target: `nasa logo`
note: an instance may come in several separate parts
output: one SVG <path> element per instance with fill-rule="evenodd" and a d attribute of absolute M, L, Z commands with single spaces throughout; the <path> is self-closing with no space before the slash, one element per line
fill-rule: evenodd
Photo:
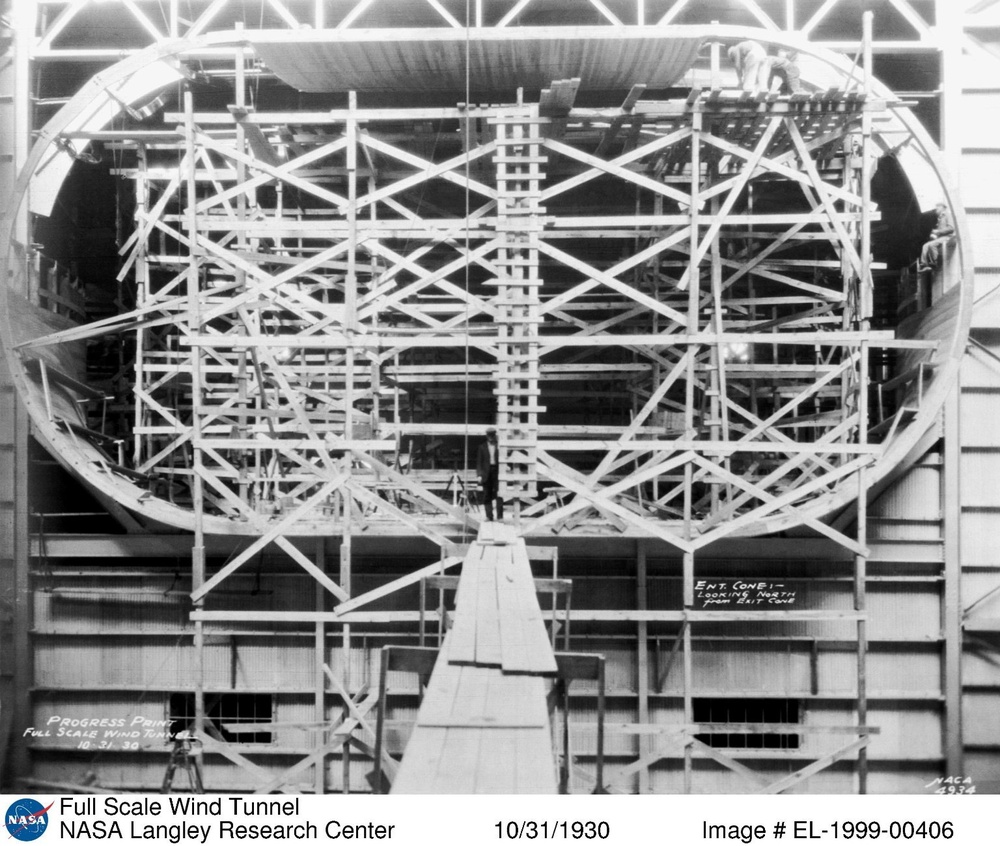
<path fill-rule="evenodd" d="M 47 813 L 54 803 L 44 807 L 40 802 L 32 798 L 22 798 L 12 803 L 7 810 L 5 821 L 6 828 L 10 836 L 22 842 L 29 842 L 38 839 L 48 829 L 48 818 Z"/>

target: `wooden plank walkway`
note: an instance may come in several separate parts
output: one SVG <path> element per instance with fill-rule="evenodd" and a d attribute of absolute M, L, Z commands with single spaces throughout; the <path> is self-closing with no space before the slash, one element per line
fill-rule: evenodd
<path fill-rule="evenodd" d="M 539 607 L 525 545 L 511 527 L 487 522 L 466 555 L 457 591 L 454 624 L 447 634 L 417 717 L 417 722 L 392 787 L 392 793 L 557 793 L 557 784 L 544 676 L 556 674 L 556 664 Z"/>

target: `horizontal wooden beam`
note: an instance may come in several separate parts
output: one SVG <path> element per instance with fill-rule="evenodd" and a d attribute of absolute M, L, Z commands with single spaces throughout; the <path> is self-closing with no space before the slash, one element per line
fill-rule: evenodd
<path fill-rule="evenodd" d="M 864 343 L 881 348 L 910 349 L 935 349 L 940 342 L 932 339 L 898 339 L 892 330 L 853 331 L 849 330 L 760 334 L 739 332 L 727 333 L 671 333 L 603 335 L 579 334 L 560 336 L 544 336 L 529 341 L 547 349 L 572 346 L 629 346 L 640 345 L 658 347 L 685 345 L 722 345 L 740 343 L 756 345 L 847 346 L 854 347 Z M 425 334 L 404 335 L 394 334 L 329 334 L 322 336 L 290 334 L 249 336 L 243 335 L 182 335 L 177 341 L 183 346 L 192 346 L 207 349 L 248 349 L 252 348 L 333 349 L 407 347 L 492 347 L 510 341 L 506 336 L 473 334 L 469 337 L 459 337 L 441 330 L 427 329 Z"/>
<path fill-rule="evenodd" d="M 343 602 L 336 607 L 335 612 L 339 617 L 351 612 L 362 606 L 387 596 L 413 584 L 418 583 L 421 579 L 439 574 L 461 563 L 463 559 L 457 556 L 452 556 L 412 572 Z"/>
<path fill-rule="evenodd" d="M 881 733 L 880 727 L 874 726 L 842 725 L 813 725 L 797 723 L 782 723 L 734 722 L 720 723 L 662 724 L 630 723 L 607 725 L 607 729 L 620 731 L 625 734 L 640 735 L 649 735 L 670 734 L 682 732 L 686 734 L 720 733 L 735 734 L 806 734 L 811 735 L 826 734 L 868 735 Z"/>
<path fill-rule="evenodd" d="M 140 558 L 172 560 L 190 554 L 193 536 L 185 533 L 169 534 L 75 534 L 46 532 L 44 538 L 36 534 L 32 539 L 31 554 L 34 559 L 44 555 L 52 566 L 59 560 L 94 559 L 110 560 Z M 744 560 L 772 561 L 777 560 L 852 561 L 853 557 L 838 545 L 824 538 L 740 538 L 719 540 L 702 553 L 715 558 L 735 557 Z M 397 534 L 374 536 L 368 533 L 353 537 L 355 549 L 364 549 L 367 544 L 383 555 L 411 555 L 425 553 L 429 563 L 437 551 L 428 541 L 423 550 L 414 549 L 414 538 Z M 558 543 L 561 549 L 571 550 L 574 556 L 603 558 L 604 552 L 594 552 L 594 538 L 553 537 L 546 533 L 545 543 Z M 218 535 L 206 537 L 206 551 L 209 556 L 226 558 L 247 543 L 246 537 L 235 535 L 225 536 Z M 897 549 L 896 543 L 872 541 L 873 559 L 884 560 Z M 603 536 L 601 541 L 632 546 L 633 539 L 616 539 Z M 303 548 L 311 548 L 312 540 L 302 539 Z M 115 573 L 114 567 L 107 566 L 98 572 Z M 930 545 L 939 550 L 940 541 Z M 668 550 L 659 554 L 670 554 Z"/>
<path fill-rule="evenodd" d="M 573 609 L 570 618 L 574 624 L 580 622 L 600 622 L 605 623 L 628 622 L 677 623 L 688 621 L 692 623 L 731 622 L 735 621 L 776 623 L 830 621 L 854 621 L 868 619 L 864 611 L 814 610 L 788 608 L 782 610 L 762 611 L 748 610 L 744 611 L 732 610 L 705 611 L 689 610 Z M 212 622 L 327 623 L 415 623 L 420 619 L 419 611 L 350 612 L 346 613 L 309 611 L 256 611 L 193 611 L 190 616 L 193 621 Z M 556 610 L 556 619 L 567 619 L 564 610 Z"/>
<path fill-rule="evenodd" d="M 631 439 L 627 441 L 546 439 L 540 431 L 537 441 L 539 446 L 543 446 L 547 451 L 602 452 L 618 448 L 639 453 L 652 452 L 672 453 L 693 450 L 709 455 L 731 455 L 745 452 L 752 453 L 838 455 L 875 455 L 882 452 L 883 446 L 879 444 L 821 443 L 766 440 L 752 441 L 730 440 L 658 439 Z"/>

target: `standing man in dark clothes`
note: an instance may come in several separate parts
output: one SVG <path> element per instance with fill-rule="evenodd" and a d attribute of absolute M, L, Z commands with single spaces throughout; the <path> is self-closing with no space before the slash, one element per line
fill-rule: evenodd
<path fill-rule="evenodd" d="M 935 207 L 937 215 L 935 226 L 930 235 L 930 239 L 922 247 L 918 270 L 926 270 L 937 266 L 941 256 L 941 246 L 955 234 L 954 224 L 945 202 L 939 201 Z"/>
<path fill-rule="evenodd" d="M 487 440 L 478 446 L 477 459 L 477 468 L 483 493 L 486 517 L 491 523 L 494 519 L 494 500 L 496 504 L 496 519 L 503 520 L 503 500 L 499 496 L 499 454 L 496 429 L 491 427 L 486 430 Z"/>

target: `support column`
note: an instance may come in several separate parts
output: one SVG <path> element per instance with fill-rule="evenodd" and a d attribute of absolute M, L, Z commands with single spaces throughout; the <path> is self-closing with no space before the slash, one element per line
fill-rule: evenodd
<path fill-rule="evenodd" d="M 872 93 L 873 69 L 872 50 L 872 13 L 868 11 L 863 15 L 865 79 L 864 87 L 865 101 L 862 113 L 861 175 L 861 195 L 862 201 L 860 227 L 860 245 L 859 250 L 862 268 L 862 277 L 859 281 L 859 318 L 865 322 L 871 319 L 873 311 L 873 282 L 870 269 L 872 248 L 871 241 L 871 185 L 873 156 L 872 133 L 873 118 L 869 103 Z"/>
<path fill-rule="evenodd" d="M 357 108 L 357 93 L 352 90 L 349 94 L 349 114 L 345 128 L 347 140 L 346 159 L 348 200 L 347 215 L 349 244 L 344 299 L 344 326 L 346 339 L 345 356 L 345 376 L 343 400 L 344 425 L 343 438 L 349 442 L 354 439 L 353 422 L 355 368 L 355 351 L 354 340 L 357 327 L 357 250 L 358 246 L 357 185 L 358 122 L 355 115 Z M 347 594 L 351 594 L 352 527 L 352 499 L 349 488 L 345 486 L 341 491 L 342 513 L 342 538 L 340 550 L 340 585 Z M 350 664 L 351 634 L 349 624 L 343 625 L 343 685 L 350 692 Z M 352 467 L 352 453 L 348 450 L 344 454 L 341 470 L 350 475 Z M 348 759 L 348 745 L 344 746 L 343 752 L 345 763 Z"/>
<path fill-rule="evenodd" d="M 33 660 L 30 650 L 30 541 L 28 522 L 29 423 L 26 409 L 18 397 L 5 361 L 0 350 L 0 589 L 12 602 L 9 619 L 0 619 L 3 645 L 0 656 L 0 758 L 6 763 L 0 771 L 0 785 L 8 789 L 16 779 L 31 776 L 31 763 L 27 740 L 22 736 L 23 728 L 32 723 L 30 690 L 33 684 Z M 14 37 L 11 61 L 0 70 L 0 119 L 4 120 L 11 146 L 9 162 L 0 162 L 0 189 L 7 195 L 28 153 L 31 127 L 30 47 L 32 43 L 36 10 L 34 3 L 10 3 L 9 25 Z M 12 240 L 23 244 L 30 243 L 26 202 L 11 225 Z"/>
<path fill-rule="evenodd" d="M 699 327 L 700 272 L 696 257 L 699 238 L 701 164 L 700 153 L 700 134 L 702 130 L 702 114 L 698 100 L 692 110 L 690 238 L 690 262 L 688 270 L 689 283 L 687 313 L 687 333 L 697 334 Z M 682 638 L 683 692 L 683 720 L 686 725 L 693 723 L 691 626 L 686 616 L 693 606 L 694 586 L 694 553 L 685 551 L 683 555 L 683 606 L 685 613 Z M 696 436 L 694 413 L 694 394 L 696 374 L 696 356 L 690 354 L 687 373 L 685 404 L 685 437 L 692 441 Z M 689 542 L 693 535 L 693 467 L 689 461 L 684 467 L 683 536 Z M 686 794 L 692 792 L 693 764 L 691 743 L 684 745 L 683 789 Z"/>
<path fill-rule="evenodd" d="M 965 773 L 962 725 L 962 674 L 961 670 L 963 646 L 961 579 L 961 528 L 960 465 L 961 455 L 960 418 L 961 386 L 956 384 L 946 400 L 944 408 L 944 483 L 942 489 L 944 576 L 942 604 L 942 633 L 944 641 L 943 667 L 944 707 L 943 747 L 946 761 L 944 775 Z"/>
<path fill-rule="evenodd" d="M 187 204 L 185 228 L 189 243 L 189 254 L 187 276 L 187 320 L 189 333 L 194 336 L 200 335 L 200 265 L 201 249 L 198 245 L 196 162 L 194 137 L 195 128 L 192 92 L 184 91 L 186 195 Z M 191 479 L 192 510 L 195 518 L 195 535 L 192 550 L 192 590 L 198 590 L 205 582 L 206 570 L 204 528 L 204 496 L 201 416 L 198 410 L 202 400 L 201 350 L 194 345 L 191 349 L 192 461 L 193 473 Z M 205 681 L 204 624 L 197 620 L 194 625 L 195 675 L 195 731 L 200 737 L 204 732 L 206 721 L 204 694 Z M 204 597 L 193 601 L 194 610 L 201 610 L 204 604 Z"/>
<path fill-rule="evenodd" d="M 686 617 L 682 625 L 683 703 L 684 721 L 685 725 L 690 725 L 694 722 L 693 707 L 693 666 L 691 625 Z M 685 613 L 689 610 L 693 604 L 693 585 L 693 572 L 694 558 L 693 553 L 684 552 L 684 575 Z M 684 764 L 683 787 L 684 793 L 688 794 L 692 792 L 693 771 L 692 748 L 691 743 L 684 743 Z"/>
<path fill-rule="evenodd" d="M 240 349 L 237 353 L 237 403 L 239 410 L 237 417 L 238 438 L 246 439 L 251 437 L 246 411 L 249 403 L 248 370 L 253 366 L 250 349 Z M 235 80 L 234 89 L 236 110 L 240 114 L 246 114 L 245 62 L 242 50 L 238 50 L 235 62 Z M 238 248 L 242 253 L 248 249 L 248 239 L 243 225 L 248 217 L 248 197 L 246 191 L 240 191 L 237 197 L 237 218 L 241 225 L 236 235 Z M 238 493 L 242 500 L 248 501 L 250 488 L 256 489 L 260 482 L 250 485 L 247 480 L 250 464 L 248 455 L 244 451 L 237 466 L 239 473 Z M 243 154 L 246 150 L 246 130 L 241 120 L 236 123 L 236 148 Z M 245 184 L 247 176 L 247 163 L 242 159 L 236 162 L 237 185 Z M 234 270 L 235 280 L 241 291 L 246 289 L 247 274 L 243 268 L 237 266 Z M 240 336 L 249 334 L 251 328 L 244 319 L 238 323 L 236 331 Z M 253 329 L 259 331 L 260 314 L 255 310 L 246 316 L 255 322 Z M 242 22 L 236 22 L 236 30 L 242 30 Z"/>
<path fill-rule="evenodd" d="M 936 0 L 935 5 L 936 32 L 941 44 L 940 63 L 941 92 L 940 125 L 941 129 L 940 146 L 948 167 L 949 175 L 958 188 L 958 178 L 961 171 L 961 161 L 962 151 L 960 134 L 965 123 L 962 112 L 962 93 L 963 15 L 956 12 L 955 6 L 947 0 Z"/>
<path fill-rule="evenodd" d="M 139 226 L 149 210 L 149 188 L 147 150 L 145 144 L 139 144 L 137 151 L 137 174 L 135 180 L 135 226 Z M 149 291 L 149 266 L 146 239 L 140 239 L 138 244 L 135 265 L 135 286 L 136 308 L 145 306 Z M 135 358 L 133 369 L 135 385 L 145 385 L 147 334 L 145 328 L 139 327 L 136 329 L 135 348 Z M 133 427 L 137 433 L 145 423 L 146 416 L 145 403 L 140 395 L 136 393 L 134 398 Z M 143 460 L 143 438 L 137 434 L 133 439 L 133 458 L 134 466 L 139 467 Z"/>
<path fill-rule="evenodd" d="M 857 721 L 860 726 L 867 725 L 867 618 L 863 616 L 857 620 Z M 865 548 L 867 529 L 867 468 L 861 467 L 858 476 L 858 517 L 857 536 L 859 545 Z M 854 609 L 863 614 L 866 610 L 866 588 L 867 556 L 859 553 L 855 558 Z M 858 750 L 858 792 L 864 795 L 867 791 L 867 781 L 868 767 L 866 746 Z M 867 349 L 862 357 L 863 364 L 867 364 Z M 867 379 L 863 379 L 863 388 L 866 388 Z"/>
<path fill-rule="evenodd" d="M 0 621 L 5 643 L 0 656 L 0 748 L 0 759 L 7 761 L 0 774 L 0 784 L 8 788 L 17 779 L 31 776 L 31 763 L 27 739 L 22 736 L 23 729 L 32 723 L 30 691 L 34 681 L 34 664 L 30 646 L 31 609 L 30 590 L 30 538 L 28 528 L 28 461 L 29 425 L 26 409 L 17 396 L 4 361 L 0 361 L 0 587 L 11 602 L 8 619 Z"/>
<path fill-rule="evenodd" d="M 722 279 L 721 235 L 717 231 L 710 246 L 711 269 L 710 285 L 712 294 L 712 327 L 718 339 L 711 349 L 711 419 L 709 423 L 710 436 L 712 440 L 728 441 L 730 437 L 729 412 L 726 402 L 728 394 L 726 372 L 726 345 L 722 340 L 725 330 Z M 719 483 L 713 483 L 711 491 L 713 513 L 718 509 L 720 496 Z M 729 472 L 732 468 L 732 459 L 728 456 L 716 459 Z M 717 196 L 711 200 L 713 219 L 719 212 L 720 204 Z M 732 498 L 730 486 L 727 482 L 725 501 L 730 502 Z M 718 180 L 717 168 L 713 166 L 712 180 Z"/>
<path fill-rule="evenodd" d="M 872 121 L 867 102 L 872 94 L 872 12 L 863 15 L 863 45 L 865 109 L 862 115 L 862 168 L 861 183 L 862 203 L 860 229 L 861 278 L 859 282 L 859 328 L 866 333 L 870 329 L 871 301 L 870 278 L 871 252 L 869 204 L 870 200 L 871 158 L 870 154 Z M 857 623 L 857 721 L 860 726 L 867 726 L 867 625 L 866 612 L 868 469 L 862 466 L 858 471 L 857 540 L 861 552 L 855 556 L 855 579 L 854 598 L 855 610 L 862 614 Z M 858 415 L 858 442 L 862 447 L 868 443 L 868 404 L 870 353 L 868 341 L 860 343 L 857 397 Z M 868 759 L 865 746 L 858 750 L 858 793 L 867 794 Z"/>
<path fill-rule="evenodd" d="M 944 775 L 965 773 L 962 716 L 962 693 L 963 613 L 960 583 L 962 571 L 961 544 L 961 387 L 956 383 L 946 400 L 944 408 L 944 454 L 942 495 L 944 574 L 942 610 L 944 710 L 943 743 L 945 758 Z M 962 17 L 944 0 L 936 0 L 935 11 L 938 35 L 941 40 L 941 146 L 952 178 L 957 185 L 962 169 L 961 131 L 963 120 Z"/>
<path fill-rule="evenodd" d="M 13 89 L 10 93 L 12 97 L 11 106 L 13 121 L 8 127 L 12 141 L 11 186 L 27 158 L 32 142 L 33 119 L 32 72 L 31 46 L 34 42 L 35 19 L 38 3 L 16 2 L 12 0 L 10 13 L 13 20 L 15 39 L 13 50 Z M 31 229 L 27 202 L 23 202 L 11 227 L 12 240 L 27 246 L 31 243 Z"/>
<path fill-rule="evenodd" d="M 325 645 L 326 631 L 325 623 L 319 620 L 315 623 L 314 634 L 314 664 L 313 668 L 314 688 L 314 720 L 316 727 L 314 734 L 314 749 L 321 749 L 325 742 L 326 704 L 325 698 L 326 680 L 324 668 L 326 661 L 326 649 Z M 317 758 L 314 771 L 314 794 L 319 795 L 326 793 L 326 757 L 321 755 Z M 316 540 L 316 565 L 322 572 L 326 573 L 326 549 L 325 538 L 321 537 Z M 316 613 L 323 613 L 326 609 L 326 591 L 318 581 L 314 583 Z"/>
<path fill-rule="evenodd" d="M 692 107 L 691 167 L 690 182 L 691 203 L 689 211 L 689 248 L 687 322 L 686 330 L 689 335 L 697 335 L 699 326 L 699 308 L 700 276 L 696 253 L 699 241 L 701 164 L 700 157 L 700 135 L 702 128 L 702 114 L 700 110 L 700 102 L 696 101 Z M 696 355 L 690 355 L 688 361 L 685 390 L 685 439 L 692 440 L 696 437 L 694 414 L 694 394 L 696 375 Z M 690 462 L 684 465 L 683 522 L 683 537 L 689 541 L 692 536 L 692 506 L 693 469 Z"/>
<path fill-rule="evenodd" d="M 649 670 L 648 623 L 640 620 L 637 625 L 637 717 L 640 724 L 650 723 L 649 706 L 650 674 Z M 648 609 L 647 553 L 645 541 L 639 539 L 637 543 L 636 566 L 636 595 L 637 609 L 641 612 Z M 639 794 L 651 793 L 649 769 L 644 767 L 639 770 Z M 650 751 L 647 735 L 638 734 L 638 756 L 641 760 Z"/>
<path fill-rule="evenodd" d="M 180 0 L 170 0 L 169 5 L 169 18 L 168 25 L 170 38 L 176 38 L 180 36 L 179 20 L 180 22 L 179 8 Z"/>

